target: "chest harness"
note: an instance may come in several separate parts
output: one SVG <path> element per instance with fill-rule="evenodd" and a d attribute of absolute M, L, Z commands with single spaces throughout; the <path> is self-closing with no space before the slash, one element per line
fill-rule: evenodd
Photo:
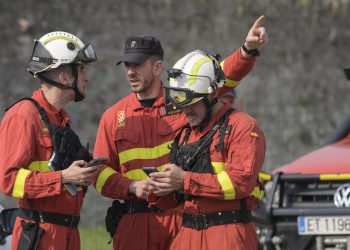
<path fill-rule="evenodd" d="M 74 161 L 79 160 L 84 160 L 87 162 L 91 161 L 93 158 L 89 152 L 87 147 L 82 146 L 82 145 L 77 134 L 70 128 L 69 123 L 67 126 L 63 126 L 57 125 L 49 121 L 48 116 L 45 110 L 40 105 L 37 101 L 31 98 L 22 98 L 7 109 L 8 110 L 17 103 L 26 100 L 31 101 L 34 105 L 38 111 L 40 115 L 42 120 L 48 128 L 50 135 L 52 139 L 53 147 L 53 156 L 51 160 L 51 167 L 53 171 L 62 170 L 68 168 Z"/>
<path fill-rule="evenodd" d="M 182 168 L 183 170 L 198 173 L 206 173 L 215 174 L 214 169 L 211 163 L 210 152 L 210 147 L 212 143 L 212 137 L 219 131 L 219 140 L 215 148 L 217 152 L 225 153 L 224 148 L 224 139 L 226 134 L 229 134 L 232 128 L 228 123 L 228 117 L 235 109 L 229 109 L 224 114 L 214 125 L 206 135 L 199 140 L 193 143 L 187 144 L 191 131 L 191 127 L 186 127 L 181 130 L 174 140 L 171 149 L 169 157 L 171 162 Z M 251 212 L 247 208 L 246 199 L 240 199 L 241 210 L 229 211 L 224 211 L 207 214 L 183 214 L 183 226 L 186 227 L 198 230 L 203 230 L 211 226 L 238 223 L 242 223 L 246 224 L 252 221 Z M 178 201 L 192 200 L 195 196 L 184 194 L 184 190 L 179 190 L 176 196 Z M 185 132 L 182 142 L 179 141 L 184 130 Z"/>
<path fill-rule="evenodd" d="M 68 126 L 62 126 L 54 124 L 48 120 L 48 115 L 42 106 L 35 100 L 31 98 L 22 98 L 5 110 L 7 111 L 17 103 L 26 100 L 31 101 L 39 112 L 42 120 L 48 128 L 53 144 L 53 155 L 50 161 L 50 168 L 54 171 L 62 170 L 68 168 L 75 160 L 84 160 L 88 162 L 93 159 L 92 155 L 88 152 L 88 147 L 83 147 L 76 133 Z M 27 200 L 31 209 L 19 208 L 19 217 L 23 219 L 34 220 L 35 222 L 29 222 L 21 221 L 22 231 L 18 244 L 20 249 L 36 249 L 36 248 L 44 231 L 39 225 L 41 223 L 49 223 L 72 228 L 78 227 L 80 216 L 78 215 L 68 215 L 57 213 L 46 212 L 32 209 L 32 199 Z"/>

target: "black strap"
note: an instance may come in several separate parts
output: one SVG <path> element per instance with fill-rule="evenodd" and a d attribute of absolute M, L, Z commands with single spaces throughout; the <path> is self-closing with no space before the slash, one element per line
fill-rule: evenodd
<path fill-rule="evenodd" d="M 38 78 L 43 81 L 50 84 L 51 85 L 61 89 L 72 89 L 72 87 L 68 86 L 65 85 L 52 80 L 46 77 L 42 74 L 38 74 L 37 77 Z"/>
<path fill-rule="evenodd" d="M 226 211 L 207 214 L 200 214 L 196 215 L 183 213 L 183 226 L 185 227 L 192 228 L 198 230 L 203 230 L 209 227 L 214 226 L 228 224 L 241 223 L 246 224 L 252 221 L 251 211 L 247 210 L 235 210 L 231 211 Z"/>
<path fill-rule="evenodd" d="M 79 223 L 80 217 L 79 215 L 72 216 L 63 214 L 46 212 L 34 210 L 24 209 L 26 208 L 20 208 L 19 214 L 18 216 L 23 219 L 32 220 L 33 220 L 38 223 L 49 223 L 67 227 L 72 228 L 77 228 Z"/>
<path fill-rule="evenodd" d="M 224 148 L 224 139 L 228 125 L 229 120 L 228 117 L 235 109 L 231 108 L 224 114 L 224 119 L 223 126 L 220 128 L 219 133 L 219 141 L 217 145 L 215 145 L 216 151 L 218 152 L 222 152 Z"/>
<path fill-rule="evenodd" d="M 41 117 L 47 126 L 49 125 L 49 121 L 48 116 L 46 112 L 35 99 L 28 97 L 24 97 L 17 101 L 9 107 L 5 109 L 6 112 L 16 104 L 24 100 L 26 100 L 30 101 L 34 104 L 41 116 Z"/>
<path fill-rule="evenodd" d="M 211 140 L 214 135 L 216 132 L 228 118 L 229 114 L 231 114 L 234 110 L 233 108 L 229 108 L 224 114 L 210 130 L 208 134 L 202 139 L 203 141 L 202 145 L 201 145 L 191 157 L 192 159 L 196 159 L 197 155 L 206 147 L 211 143 Z"/>
<path fill-rule="evenodd" d="M 163 212 L 164 211 L 154 206 L 152 206 L 150 207 L 148 203 L 145 201 L 129 201 L 131 202 L 126 202 L 122 204 L 123 208 L 123 214 L 142 213 L 148 212 L 155 213 Z"/>

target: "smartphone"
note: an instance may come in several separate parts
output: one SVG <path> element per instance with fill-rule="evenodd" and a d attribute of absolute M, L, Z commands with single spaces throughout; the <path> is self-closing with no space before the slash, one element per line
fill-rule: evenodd
<path fill-rule="evenodd" d="M 105 157 L 99 157 L 97 158 L 96 158 L 90 161 L 87 166 L 89 167 L 92 166 L 107 163 L 105 162 L 109 161 L 109 158 Z"/>
<path fill-rule="evenodd" d="M 149 175 L 149 174 L 154 172 L 158 172 L 158 169 L 155 167 L 144 167 L 142 168 L 143 170 L 147 175 L 148 177 Z"/>

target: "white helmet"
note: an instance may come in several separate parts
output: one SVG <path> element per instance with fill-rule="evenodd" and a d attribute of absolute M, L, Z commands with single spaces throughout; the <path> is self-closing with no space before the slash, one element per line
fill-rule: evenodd
<path fill-rule="evenodd" d="M 195 103 L 202 99 L 206 96 L 224 85 L 225 79 L 223 72 L 218 61 L 221 57 L 218 55 L 212 55 L 200 50 L 196 50 L 186 55 L 176 62 L 172 69 L 168 70 L 169 87 L 165 87 L 167 97 L 177 106 L 183 106 Z"/>
<path fill-rule="evenodd" d="M 85 45 L 80 39 L 73 35 L 69 33 L 60 31 L 55 31 L 57 32 L 52 32 L 45 35 L 38 40 L 35 40 L 34 46 L 31 58 L 26 69 L 35 76 L 40 73 L 48 70 L 56 68 L 64 64 L 87 63 L 93 62 L 97 60 L 95 52 L 90 44 Z"/>

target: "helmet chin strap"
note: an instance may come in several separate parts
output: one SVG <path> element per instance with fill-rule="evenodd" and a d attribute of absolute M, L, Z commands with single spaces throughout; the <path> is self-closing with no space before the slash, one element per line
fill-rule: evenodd
<path fill-rule="evenodd" d="M 79 91 L 77 83 L 78 77 L 78 73 L 77 66 L 73 64 L 71 66 L 72 70 L 73 78 L 74 76 L 74 81 L 72 85 L 73 91 L 74 89 L 75 97 L 74 101 L 77 102 L 81 101 L 86 97 Z"/>
<path fill-rule="evenodd" d="M 75 97 L 74 101 L 77 102 L 81 101 L 86 97 L 79 91 L 77 83 L 78 77 L 78 73 L 77 66 L 73 64 L 71 66 L 72 70 L 72 74 L 74 78 L 74 81 L 71 86 L 68 86 L 50 79 L 40 74 L 36 76 L 39 78 L 39 79 L 52 85 L 58 88 L 65 89 L 73 89 L 75 96 Z"/>
<path fill-rule="evenodd" d="M 213 98 L 212 101 L 209 101 L 208 96 L 206 96 L 201 100 L 204 102 L 206 110 L 206 113 L 204 118 L 198 126 L 199 126 L 200 130 L 203 130 L 208 123 L 209 123 L 211 116 L 212 111 L 212 107 L 218 102 L 218 98 L 216 97 Z"/>

